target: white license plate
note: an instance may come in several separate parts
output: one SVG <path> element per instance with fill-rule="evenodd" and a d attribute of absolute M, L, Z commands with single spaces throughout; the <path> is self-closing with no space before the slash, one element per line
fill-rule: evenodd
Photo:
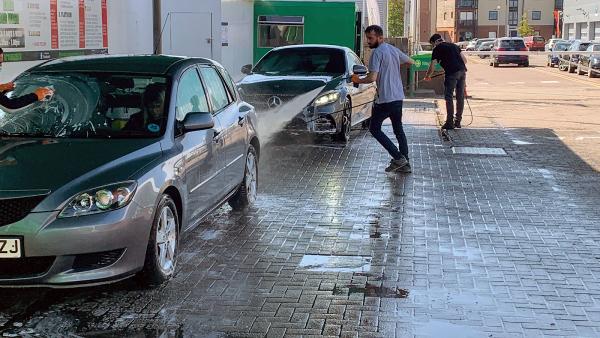
<path fill-rule="evenodd" d="M 22 258 L 21 245 L 21 240 L 17 238 L 0 238 L 0 258 Z"/>

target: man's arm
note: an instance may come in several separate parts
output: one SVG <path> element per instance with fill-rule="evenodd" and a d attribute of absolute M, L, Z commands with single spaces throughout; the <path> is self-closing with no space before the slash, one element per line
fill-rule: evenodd
<path fill-rule="evenodd" d="M 372 83 L 377 81 L 378 76 L 378 72 L 370 72 L 366 77 L 361 79 L 358 75 L 354 74 L 352 77 L 352 82 L 359 84 L 367 84 Z"/>
<path fill-rule="evenodd" d="M 430 79 L 438 62 L 434 59 L 432 59 L 430 63 L 429 67 L 425 75 L 425 79 Z"/>
<path fill-rule="evenodd" d="M 460 53 L 460 57 L 461 57 L 465 65 L 468 63 L 466 55 L 461 51 Z"/>

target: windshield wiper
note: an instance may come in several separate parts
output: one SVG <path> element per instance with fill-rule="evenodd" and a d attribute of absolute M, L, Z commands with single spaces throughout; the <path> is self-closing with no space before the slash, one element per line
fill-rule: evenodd
<path fill-rule="evenodd" d="M 16 133 L 12 132 L 0 131 L 0 136 L 9 137 L 23 137 L 44 138 L 55 138 L 56 136 L 57 135 L 40 132 L 34 133 L 28 133 L 20 132 Z"/>

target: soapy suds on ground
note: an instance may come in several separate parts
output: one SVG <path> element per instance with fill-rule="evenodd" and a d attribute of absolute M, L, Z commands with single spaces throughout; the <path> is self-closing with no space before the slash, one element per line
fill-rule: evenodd
<path fill-rule="evenodd" d="M 262 143 L 267 143 L 278 133 L 283 130 L 283 128 L 311 102 L 315 99 L 318 94 L 322 91 L 323 86 L 306 93 L 299 95 L 290 101 L 285 103 L 278 107 L 264 111 L 257 111 L 258 121 L 258 133 Z"/>

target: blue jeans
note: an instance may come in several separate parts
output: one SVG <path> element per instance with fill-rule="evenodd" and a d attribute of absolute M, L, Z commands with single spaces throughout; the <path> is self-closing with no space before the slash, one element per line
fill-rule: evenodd
<path fill-rule="evenodd" d="M 444 83 L 445 89 L 445 94 L 446 108 L 447 114 L 446 123 L 452 124 L 454 120 L 454 110 L 453 95 L 456 90 L 456 121 L 460 122 L 461 121 L 464 108 L 464 103 L 465 99 L 464 95 L 466 82 L 466 71 L 459 71 L 454 73 L 446 75 Z"/>
<path fill-rule="evenodd" d="M 401 159 L 403 157 L 408 160 L 408 146 L 406 136 L 403 129 L 402 120 L 402 114 L 403 100 L 380 104 L 375 104 L 370 123 L 370 131 L 373 136 L 389 153 L 395 160 Z M 383 121 L 388 118 L 391 120 L 394 133 L 399 144 L 397 148 L 394 143 L 390 140 L 382 130 Z"/>

